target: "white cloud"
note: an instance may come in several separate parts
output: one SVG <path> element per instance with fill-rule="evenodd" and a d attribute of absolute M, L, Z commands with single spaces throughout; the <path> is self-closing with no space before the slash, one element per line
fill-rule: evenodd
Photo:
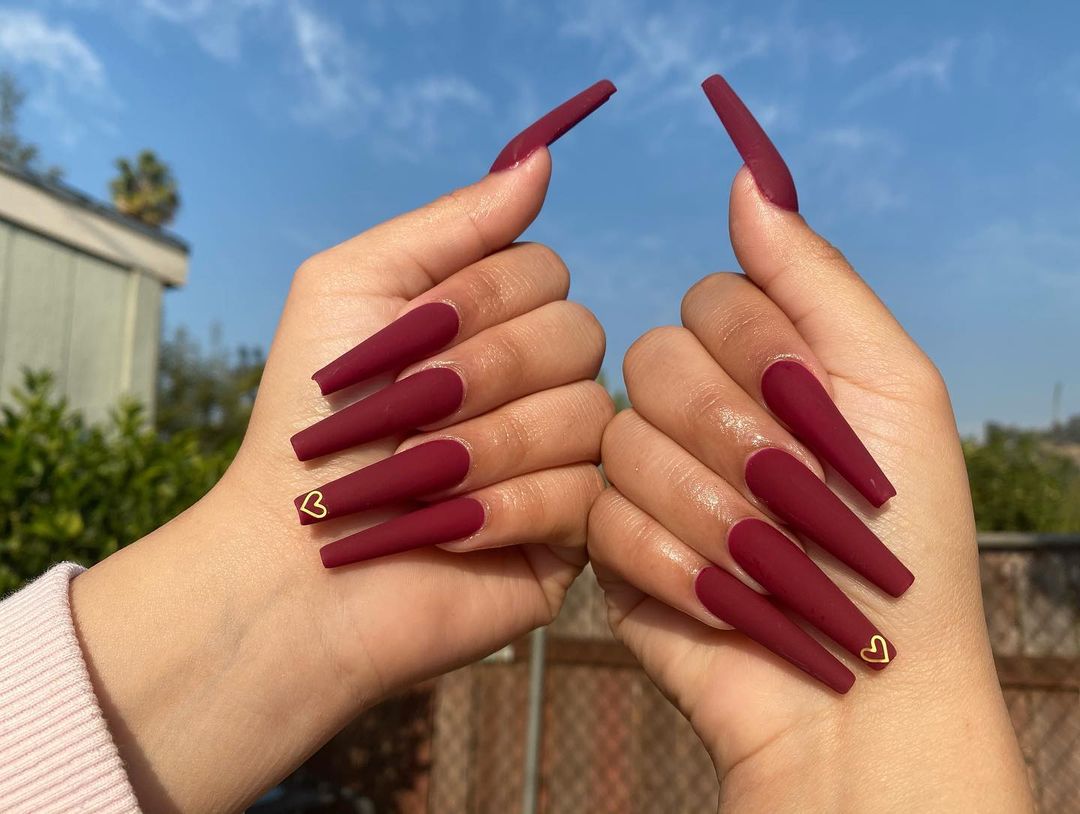
<path fill-rule="evenodd" d="M 359 49 L 349 44 L 344 31 L 340 25 L 323 17 L 298 0 L 288 3 L 292 32 L 303 70 L 310 81 L 313 95 L 302 102 L 295 110 L 302 120 L 316 122 L 342 114 L 355 113 L 373 108 L 382 102 L 382 93 L 366 79 L 367 70 L 362 61 Z"/>
<path fill-rule="evenodd" d="M 224 60 L 234 60 L 239 58 L 242 38 L 249 23 L 248 17 L 252 12 L 268 10 L 272 7 L 274 0 L 138 0 L 138 6 L 146 14 L 172 24 L 185 26 L 191 31 L 199 45 L 216 58 Z M 121 14 L 126 10 L 121 6 Z"/>
<path fill-rule="evenodd" d="M 729 71 L 744 63 L 762 59 L 780 59 L 790 63 L 796 72 L 806 72 L 814 61 L 843 66 L 858 58 L 863 50 L 858 37 L 839 24 L 811 24 L 798 19 L 790 6 L 767 18 L 747 17 L 741 12 L 689 0 L 667 4 L 658 11 L 656 6 L 613 0 L 581 0 L 565 6 L 560 33 L 565 38 L 584 41 L 599 51 L 602 62 L 609 65 L 617 84 L 625 85 L 627 92 L 666 102 L 697 97 L 699 83 L 712 73 Z"/>
<path fill-rule="evenodd" d="M 70 27 L 50 24 L 39 12 L 14 9 L 0 9 L 0 53 L 6 61 L 33 69 L 38 69 L 59 80 L 73 89 L 105 90 L 107 83 L 105 69 L 94 51 Z"/>
<path fill-rule="evenodd" d="M 853 107 L 880 96 L 907 87 L 915 87 L 930 85 L 940 90 L 948 89 L 959 41 L 954 38 L 939 43 L 924 54 L 912 56 L 901 61 L 888 70 L 866 81 L 852 92 L 846 101 L 847 107 Z"/>
<path fill-rule="evenodd" d="M 0 61 L 15 71 L 28 96 L 28 110 L 46 119 L 54 136 L 68 148 L 77 145 L 89 130 L 112 135 L 114 127 L 106 115 L 121 106 L 112 92 L 105 67 L 98 55 L 70 26 L 54 23 L 37 11 L 0 8 Z"/>
<path fill-rule="evenodd" d="M 431 73 L 384 82 L 380 79 L 378 54 L 370 36 L 359 35 L 307 0 L 137 0 L 145 20 L 175 27 L 188 33 L 215 60 L 242 64 L 246 49 L 255 44 L 279 49 L 285 55 L 280 61 L 282 75 L 294 77 L 300 86 L 284 94 L 294 100 L 287 111 L 301 125 L 324 127 L 338 136 L 366 132 L 407 157 L 414 157 L 438 143 L 440 131 L 436 117 L 449 106 L 482 111 L 491 107 L 486 96 L 464 77 L 451 73 Z M 416 0 L 389 4 L 373 1 L 357 9 L 369 29 L 379 29 L 392 19 L 411 27 L 432 24 L 446 9 L 444 5 Z M 112 4 L 113 14 L 125 14 L 125 6 Z"/>

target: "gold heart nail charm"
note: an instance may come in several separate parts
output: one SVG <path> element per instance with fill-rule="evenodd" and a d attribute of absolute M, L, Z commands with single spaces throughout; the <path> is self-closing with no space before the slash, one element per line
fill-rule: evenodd
<path fill-rule="evenodd" d="M 306 495 L 300 507 L 302 511 L 317 519 L 321 519 L 327 516 L 328 510 L 322 502 L 322 493 L 317 490 L 313 490 Z"/>
<path fill-rule="evenodd" d="M 860 652 L 860 657 L 865 661 L 869 663 L 882 664 L 886 664 L 890 662 L 890 657 L 886 641 L 882 635 L 875 634 L 871 637 L 869 647 L 863 648 Z"/>

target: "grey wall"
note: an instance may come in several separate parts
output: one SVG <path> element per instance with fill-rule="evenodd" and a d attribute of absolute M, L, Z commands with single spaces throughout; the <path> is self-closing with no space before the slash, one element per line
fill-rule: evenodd
<path fill-rule="evenodd" d="M 152 410 L 160 328 L 162 284 L 143 273 L 104 261 L 4 221 L 0 221 L 0 401 L 9 402 L 11 387 L 22 383 L 22 367 L 53 369 L 59 388 L 92 421 L 105 418 L 124 393 L 136 397 Z"/>

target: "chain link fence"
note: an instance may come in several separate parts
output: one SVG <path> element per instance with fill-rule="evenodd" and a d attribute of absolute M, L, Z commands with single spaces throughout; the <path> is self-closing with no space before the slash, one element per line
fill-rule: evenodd
<path fill-rule="evenodd" d="M 527 637 L 483 662 L 461 669 L 366 713 L 253 811 L 430 814 L 621 814 L 714 811 L 719 787 L 709 758 L 687 722 L 655 688 L 626 650 L 610 637 L 601 593 L 589 571 L 573 585 L 562 613 L 541 637 Z M 980 538 L 980 562 L 986 615 L 1002 686 L 1042 812 L 1080 812 L 1080 538 L 998 534 Z"/>

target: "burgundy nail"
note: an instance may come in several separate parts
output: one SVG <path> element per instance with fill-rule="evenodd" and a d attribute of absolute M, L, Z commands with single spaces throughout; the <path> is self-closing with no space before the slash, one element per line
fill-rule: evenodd
<path fill-rule="evenodd" d="M 510 168 L 524 160 L 540 147 L 549 146 L 608 100 L 618 89 L 608 80 L 601 80 L 555 108 L 522 131 L 509 142 L 498 155 L 488 172 L 494 172 Z"/>
<path fill-rule="evenodd" d="M 452 305 L 441 302 L 432 302 L 414 309 L 369 337 L 315 373 L 311 378 L 318 384 L 323 395 L 327 395 L 386 372 L 397 372 L 409 365 L 422 360 L 445 347 L 457 335 L 460 325 L 459 313 Z"/>
<path fill-rule="evenodd" d="M 773 362 L 763 373 L 761 381 L 762 395 L 767 406 L 803 442 L 821 459 L 827 462 L 874 506 L 879 507 L 895 495 L 896 491 L 859 438 L 840 412 L 819 380 L 801 363 L 789 359 Z"/>
<path fill-rule="evenodd" d="M 776 205 L 794 212 L 798 211 L 797 192 L 790 172 L 782 157 L 756 119 L 722 76 L 717 74 L 706 79 L 701 86 L 764 196 Z"/>
<path fill-rule="evenodd" d="M 471 498 L 456 498 L 406 514 L 338 540 L 321 548 L 320 554 L 324 567 L 332 568 L 411 550 L 417 548 L 451 542 L 466 538 L 477 532 L 484 524 L 485 511 L 481 502 Z"/>
<path fill-rule="evenodd" d="M 298 458 L 305 461 L 432 423 L 453 414 L 461 405 L 464 393 L 464 385 L 459 375 L 453 369 L 440 367 L 427 369 L 399 381 L 343 409 L 294 435 L 290 441 Z"/>
<path fill-rule="evenodd" d="M 705 608 L 715 616 L 750 638 L 839 693 L 846 693 L 854 683 L 855 676 L 820 644 L 790 619 L 765 596 L 751 589 L 729 573 L 713 565 L 701 571 L 695 581 L 695 593 Z"/>
<path fill-rule="evenodd" d="M 914 582 L 914 576 L 865 524 L 836 496 L 826 483 L 790 454 L 775 448 L 766 448 L 751 454 L 745 466 L 746 483 L 751 491 L 778 517 L 892 596 L 900 596 Z"/>
<path fill-rule="evenodd" d="M 367 510 L 400 500 L 410 499 L 438 492 L 456 485 L 464 479 L 470 467 L 470 456 L 466 447 L 458 440 L 440 439 L 419 445 L 377 462 L 297 497 L 294 501 L 302 526 Z"/>
<path fill-rule="evenodd" d="M 728 533 L 728 546 L 732 557 L 754 579 L 775 597 L 843 647 L 875 669 L 882 669 L 896 657 L 896 650 L 854 604 L 798 546 L 769 524 L 755 518 L 747 518 L 736 523 Z"/>

